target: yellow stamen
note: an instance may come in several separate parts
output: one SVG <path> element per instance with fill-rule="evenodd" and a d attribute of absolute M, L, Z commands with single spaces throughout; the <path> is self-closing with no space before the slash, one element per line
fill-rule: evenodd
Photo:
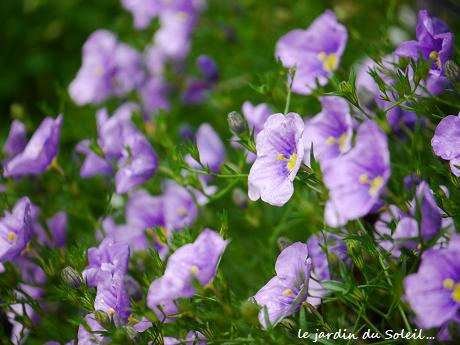
<path fill-rule="evenodd" d="M 455 284 L 454 290 L 452 294 L 452 297 L 455 302 L 460 302 L 460 283 L 456 283 L 458 284 Z"/>
<path fill-rule="evenodd" d="M 295 296 L 295 295 L 292 290 L 288 288 L 289 289 L 286 289 L 283 291 L 283 295 L 288 296 L 288 295 L 292 295 Z"/>
<path fill-rule="evenodd" d="M 294 168 L 296 164 L 296 153 L 294 153 L 289 159 L 287 163 L 287 167 L 289 171 L 292 171 Z"/>
<path fill-rule="evenodd" d="M 327 54 L 324 52 L 320 52 L 317 56 L 318 59 L 323 62 L 323 69 L 328 72 L 330 72 L 336 69 L 338 62 L 338 58 L 336 54 L 335 53 Z"/>
<path fill-rule="evenodd" d="M 336 139 L 332 136 L 331 136 L 326 139 L 326 143 L 330 145 L 335 143 L 336 141 Z"/>
<path fill-rule="evenodd" d="M 384 181 L 382 177 L 380 176 L 375 177 L 370 184 L 370 188 L 369 193 L 371 196 L 375 196 L 384 183 Z"/>
<path fill-rule="evenodd" d="M 185 216 L 187 214 L 187 210 L 185 208 L 181 207 L 179 209 L 178 207 L 177 214 L 180 216 Z"/>
<path fill-rule="evenodd" d="M 109 311 L 110 316 L 112 316 L 112 318 L 115 314 L 115 310 L 111 307 L 110 306 Z"/>
<path fill-rule="evenodd" d="M 431 51 L 429 55 L 429 58 L 432 60 L 436 60 L 438 57 L 438 52 L 436 51 Z"/>
<path fill-rule="evenodd" d="M 29 254 L 31 250 L 30 247 L 30 240 L 26 245 L 25 249 L 21 251 L 21 255 L 28 254 Z"/>
<path fill-rule="evenodd" d="M 365 184 L 369 183 L 369 179 L 368 175 L 364 174 L 363 174 L 359 176 L 359 181 L 361 184 Z"/>
<path fill-rule="evenodd" d="M 448 278 L 444 280 L 443 283 L 444 288 L 449 289 L 453 289 L 455 285 L 455 283 L 453 279 Z"/>
<path fill-rule="evenodd" d="M 181 21 L 185 21 L 188 17 L 188 13 L 184 12 L 185 11 L 181 11 L 176 14 L 177 19 Z"/>
<path fill-rule="evenodd" d="M 9 232 L 8 235 L 8 240 L 10 241 L 14 241 L 16 237 L 15 233 L 13 232 Z"/>
<path fill-rule="evenodd" d="M 285 160 L 285 159 L 284 155 L 280 153 L 277 157 L 278 160 Z"/>
<path fill-rule="evenodd" d="M 342 153 L 344 151 L 348 136 L 347 133 L 343 133 L 339 138 L 337 142 L 338 142 L 339 148 Z"/>
<path fill-rule="evenodd" d="M 199 270 L 197 266 L 193 265 L 191 268 L 192 275 L 193 274 L 197 274 Z"/>

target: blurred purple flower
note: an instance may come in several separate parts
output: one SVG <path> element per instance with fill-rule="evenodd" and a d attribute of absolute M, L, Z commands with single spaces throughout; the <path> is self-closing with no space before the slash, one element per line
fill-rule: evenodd
<path fill-rule="evenodd" d="M 56 156 L 57 155 L 63 118 L 61 113 L 56 119 L 49 117 L 44 119 L 27 144 L 23 151 L 7 162 L 4 167 L 4 177 L 20 177 L 26 175 L 35 175 L 43 173 L 48 167 Z"/>
<path fill-rule="evenodd" d="M 106 238 L 100 243 L 99 247 L 93 247 L 88 250 L 88 265 L 82 273 L 83 277 L 87 282 L 88 286 L 93 287 L 109 279 L 118 272 L 122 274 L 126 274 L 128 267 L 128 263 L 130 252 L 128 245 L 124 243 L 115 242 L 114 238 Z"/>
<path fill-rule="evenodd" d="M 201 332 L 195 331 L 189 331 L 186 336 L 185 339 L 185 345 L 206 345 L 207 343 L 205 342 L 206 338 Z M 164 337 L 163 339 L 164 341 L 164 345 L 169 345 L 184 344 L 184 341 L 180 339 L 171 337 Z"/>
<path fill-rule="evenodd" d="M 176 230 L 181 230 L 185 227 L 188 227 L 192 225 L 196 219 L 198 214 L 198 210 L 189 191 L 173 181 L 166 181 L 163 186 L 163 196 L 164 208 L 165 226 L 169 231 Z"/>
<path fill-rule="evenodd" d="M 8 158 L 12 158 L 22 152 L 26 146 L 27 142 L 27 133 L 25 125 L 19 120 L 14 120 L 11 125 L 11 126 L 7 140 L 4 145 L 3 150 L 7 154 Z"/>
<path fill-rule="evenodd" d="M 346 154 L 339 157 L 329 164 L 326 164 L 323 168 L 324 181 L 329 191 L 329 200 L 326 205 L 325 216 L 327 224 L 334 227 L 344 225 L 348 221 L 367 215 L 379 199 L 381 193 L 390 175 L 390 160 L 386 135 L 373 121 L 367 121 L 359 126 L 355 147 Z"/>
<path fill-rule="evenodd" d="M 148 113 L 157 113 L 161 110 L 169 110 L 171 106 L 168 98 L 169 92 L 169 88 L 168 84 L 164 81 L 162 77 L 150 77 L 139 89 L 139 94 L 142 100 L 143 106 Z"/>
<path fill-rule="evenodd" d="M 305 243 L 296 242 L 283 250 L 278 257 L 276 262 L 275 269 L 277 275 L 270 280 L 265 286 L 260 289 L 254 297 L 257 304 L 262 308 L 259 313 L 259 320 L 264 329 L 274 326 L 283 319 L 293 314 L 299 310 L 302 303 L 306 301 L 308 293 L 311 267 L 311 261 L 308 257 L 308 247 Z"/>
<path fill-rule="evenodd" d="M 86 327 L 82 323 L 79 327 L 78 332 L 78 345 L 93 345 L 106 344 L 111 340 L 101 334 L 101 332 L 106 331 L 101 325 L 97 322 L 93 313 L 86 315 L 84 321 L 87 327 Z M 88 331 L 87 326 L 89 329 Z"/>
<path fill-rule="evenodd" d="M 416 32 L 417 41 L 412 41 L 404 42 L 396 49 L 395 54 L 401 56 L 417 59 L 421 56 L 426 60 L 431 62 L 430 74 L 437 77 L 441 76 L 443 73 L 444 64 L 449 60 L 450 60 L 453 54 L 453 33 L 447 32 L 448 28 L 447 25 L 439 19 L 430 17 L 426 10 L 420 10 Z"/>
<path fill-rule="evenodd" d="M 207 95 L 212 89 L 217 81 L 219 76 L 217 64 L 215 62 L 212 58 L 206 55 L 200 55 L 197 59 L 197 66 L 202 74 L 203 78 L 201 79 L 192 78 L 187 81 L 185 91 L 182 96 L 182 101 L 187 104 L 194 104 L 201 103 L 206 100 Z"/>
<path fill-rule="evenodd" d="M 308 95 L 317 87 L 317 82 L 321 85 L 325 85 L 333 72 L 339 65 L 348 37 L 346 28 L 342 24 L 338 23 L 335 15 L 331 10 L 326 10 L 322 15 L 315 19 L 308 29 L 304 30 L 297 29 L 291 31 L 279 39 L 276 48 L 276 57 L 280 59 L 284 67 L 291 68 L 295 67 L 295 74 L 292 83 L 292 90 L 297 93 Z"/>
<path fill-rule="evenodd" d="M 151 20 L 158 15 L 161 9 L 163 1 L 159 0 L 121 0 L 123 7 L 127 10 L 131 12 L 134 18 L 134 26 L 138 29 L 143 29 L 147 28 L 150 24 Z"/>
<path fill-rule="evenodd" d="M 0 260 L 1 262 L 13 260 L 21 254 L 25 250 L 32 235 L 31 212 L 31 205 L 30 200 L 26 197 L 22 197 L 16 204 L 12 212 L 5 211 L 4 217 L 0 219 Z"/>
<path fill-rule="evenodd" d="M 447 322 L 456 318 L 460 305 L 460 236 L 454 236 L 451 240 L 447 248 L 441 249 L 429 249 L 423 253 L 421 264 L 417 273 L 407 276 L 404 281 L 405 293 L 405 297 L 417 316 L 417 324 L 424 328 L 428 328 L 439 327 Z"/>
<path fill-rule="evenodd" d="M 209 229 L 205 229 L 196 239 L 193 243 L 186 244 L 175 251 L 169 258 L 164 275 L 151 283 L 147 298 L 147 305 L 154 310 L 158 317 L 161 319 L 171 320 L 166 316 L 176 313 L 178 310 L 174 303 L 177 298 L 191 298 L 196 292 L 192 282 L 196 279 L 202 286 L 210 283 L 215 276 L 220 259 L 228 243 L 217 233 Z"/>
<path fill-rule="evenodd" d="M 51 248 L 56 247 L 64 247 L 66 243 L 67 229 L 68 222 L 67 218 L 67 214 L 63 212 L 56 213 L 52 218 L 47 219 L 46 223 L 49 230 L 49 235 L 45 230 L 38 222 L 38 213 L 39 211 L 37 207 L 35 212 L 32 212 L 33 224 L 34 232 L 37 237 L 37 241 L 41 244 L 46 245 Z M 33 211 L 35 207 L 33 205 L 32 209 Z"/>
<path fill-rule="evenodd" d="M 83 46 L 83 50 L 82 65 L 77 75 L 69 86 L 69 93 L 72 99 L 79 105 L 83 105 L 91 103 L 99 103 L 112 96 L 122 97 L 139 85 L 144 80 L 144 74 L 141 54 L 125 44 L 119 42 L 113 33 L 105 30 L 97 30 L 91 34 Z"/>
<path fill-rule="evenodd" d="M 432 146 L 435 154 L 443 159 L 450 161 L 450 167 L 453 174 L 460 177 L 460 112 L 458 116 L 450 115 L 442 119 L 436 128 L 435 133 L 431 141 Z"/>
<path fill-rule="evenodd" d="M 290 199 L 294 191 L 293 182 L 302 162 L 304 154 L 304 141 L 303 137 L 304 129 L 304 122 L 298 114 L 294 113 L 290 113 L 286 115 L 280 114 L 275 114 L 270 116 L 265 123 L 262 131 L 258 134 L 256 139 L 257 157 L 250 171 L 248 179 L 248 194 L 250 199 L 254 201 L 260 198 L 264 201 L 275 206 L 282 206 Z"/>
<path fill-rule="evenodd" d="M 350 114 L 350 110 L 346 101 L 339 97 L 320 97 L 322 107 L 322 111 L 313 118 L 306 121 L 304 134 L 305 148 L 304 163 L 310 166 L 310 152 L 312 145 L 315 158 L 319 162 L 333 159 L 345 153 L 351 149 L 351 143 L 353 131 L 353 120 Z"/>

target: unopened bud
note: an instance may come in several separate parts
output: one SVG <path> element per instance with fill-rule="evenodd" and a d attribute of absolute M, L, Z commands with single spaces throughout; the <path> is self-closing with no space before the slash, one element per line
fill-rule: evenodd
<path fill-rule="evenodd" d="M 134 327 L 129 325 L 127 325 L 126 327 L 125 325 L 126 332 L 129 338 L 133 343 L 137 343 L 138 339 L 138 333 Z"/>
<path fill-rule="evenodd" d="M 229 127 L 234 133 L 242 133 L 245 129 L 245 122 L 242 116 L 239 112 L 235 111 L 233 111 L 228 114 L 227 119 Z"/>
<path fill-rule="evenodd" d="M 80 287 L 83 284 L 83 280 L 81 274 L 71 267 L 67 266 L 62 270 L 61 275 L 62 280 L 70 287 L 76 289 Z"/>
<path fill-rule="evenodd" d="M 445 74 L 447 78 L 451 83 L 455 85 L 459 83 L 460 83 L 460 69 L 458 65 L 452 60 L 448 60 L 445 64 L 444 69 Z"/>
<path fill-rule="evenodd" d="M 247 208 L 248 206 L 248 197 L 246 193 L 241 189 L 239 188 L 237 188 L 232 191 L 232 199 L 235 204 L 239 207 L 243 209 Z"/>
<path fill-rule="evenodd" d="M 100 324 L 99 325 L 106 329 L 110 327 L 111 321 L 109 316 L 105 311 L 101 310 L 96 310 L 94 314 L 95 316 L 96 321 Z"/>
<path fill-rule="evenodd" d="M 289 238 L 282 236 L 277 239 L 277 243 L 280 250 L 281 251 L 282 251 L 286 248 L 292 244 L 292 242 Z"/>
<path fill-rule="evenodd" d="M 346 93 L 352 93 L 352 87 L 350 83 L 346 81 L 341 81 L 338 86 L 338 90 L 341 92 Z"/>

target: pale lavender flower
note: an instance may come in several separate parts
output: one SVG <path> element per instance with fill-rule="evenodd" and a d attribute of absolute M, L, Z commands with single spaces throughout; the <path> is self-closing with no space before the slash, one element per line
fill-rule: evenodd
<path fill-rule="evenodd" d="M 189 331 L 186 336 L 185 339 L 185 345 L 206 345 L 207 343 L 205 342 L 206 338 L 201 332 L 195 331 Z M 177 338 L 169 337 L 165 337 L 163 338 L 164 342 L 164 345 L 169 345 L 184 344 L 183 340 Z"/>
<path fill-rule="evenodd" d="M 79 327 L 78 332 L 78 345 L 90 345 L 107 344 L 111 340 L 100 333 L 107 330 L 104 328 L 97 322 L 93 313 L 86 315 L 84 321 L 87 327 L 86 327 L 82 323 Z M 89 330 L 86 330 L 88 326 Z"/>
<path fill-rule="evenodd" d="M 192 282 L 196 280 L 203 286 L 210 283 L 215 276 L 220 259 L 228 243 L 217 233 L 209 229 L 205 229 L 197 238 L 194 242 L 183 246 L 176 250 L 169 258 L 164 275 L 151 283 L 147 298 L 147 305 L 154 310 L 158 317 L 167 321 L 172 321 L 168 316 L 178 312 L 178 309 L 174 302 L 177 298 L 191 298 L 195 293 L 195 289 Z"/>
<path fill-rule="evenodd" d="M 165 226 L 169 231 L 176 230 L 181 230 L 185 227 L 188 227 L 192 225 L 196 219 L 198 214 L 198 210 L 189 191 L 173 181 L 168 181 L 163 184 L 163 198 L 164 208 Z"/>
<path fill-rule="evenodd" d="M 63 118 L 61 114 L 55 119 L 49 117 L 44 119 L 27 144 L 23 151 L 7 162 L 4 167 L 4 177 L 20 177 L 26 175 L 35 175 L 43 173 L 53 161 L 57 154 Z"/>
<path fill-rule="evenodd" d="M 32 235 L 31 208 L 30 200 L 26 197 L 22 197 L 16 204 L 12 212 L 5 211 L 4 217 L 0 219 L 0 261 L 11 261 L 17 257 L 25 250 Z"/>
<path fill-rule="evenodd" d="M 150 24 L 151 20 L 156 17 L 159 13 L 162 7 L 161 5 L 162 1 L 160 0 L 121 0 L 122 4 L 124 8 L 132 13 L 134 20 L 134 26 L 138 29 L 143 29 L 147 28 Z"/>
<path fill-rule="evenodd" d="M 442 119 L 436 128 L 435 133 L 431 141 L 432 146 L 435 154 L 441 158 L 449 161 L 451 170 L 454 175 L 460 176 L 460 112 L 458 116 L 450 115 Z"/>
<path fill-rule="evenodd" d="M 348 36 L 346 28 L 338 22 L 334 13 L 327 9 L 322 15 L 315 19 L 308 29 L 304 30 L 297 29 L 291 31 L 279 39 L 276 46 L 276 51 L 275 55 L 280 59 L 283 65 L 288 68 L 295 68 L 295 74 L 292 83 L 292 90 L 297 93 L 309 95 L 317 86 L 317 83 L 324 86 L 338 66 L 345 48 Z"/>
<path fill-rule="evenodd" d="M 142 58 L 141 54 L 125 44 L 119 42 L 114 34 L 106 30 L 97 30 L 88 38 L 83 47 L 83 52 L 82 65 L 77 75 L 69 86 L 69 92 L 71 97 L 78 105 L 82 105 L 92 103 L 99 103 L 112 96 L 123 96 L 132 90 L 142 82 L 144 78 L 144 72 L 142 66 Z"/>
<path fill-rule="evenodd" d="M 248 194 L 250 199 L 254 201 L 260 198 L 264 201 L 275 206 L 282 206 L 290 199 L 294 191 L 293 182 L 302 162 L 304 154 L 304 141 L 303 137 L 304 129 L 304 122 L 298 114 L 294 113 L 290 113 L 286 115 L 280 114 L 275 114 L 270 116 L 265 123 L 263 129 L 256 138 L 257 158 L 250 171 L 248 179 Z"/>
<path fill-rule="evenodd" d="M 429 328 L 438 327 L 456 318 L 460 305 L 460 236 L 455 236 L 451 240 L 447 248 L 441 249 L 428 249 L 422 256 L 422 261 L 417 273 L 407 276 L 404 281 L 405 293 L 406 299 L 415 313 L 417 318 L 417 323 L 424 328 Z"/>
<path fill-rule="evenodd" d="M 334 227 L 344 225 L 347 221 L 359 218 L 368 214 L 377 202 L 384 187 L 390 175 L 390 160 L 386 135 L 373 121 L 367 121 L 359 127 L 355 147 L 346 154 L 339 157 L 323 168 L 324 181 L 329 190 L 329 200 L 326 205 L 325 216 L 327 224 Z"/>
<path fill-rule="evenodd" d="M 257 304 L 262 308 L 259 313 L 259 320 L 264 329 L 274 326 L 282 320 L 298 311 L 302 303 L 306 301 L 308 294 L 311 266 L 311 261 L 308 257 L 308 248 L 306 244 L 297 242 L 284 249 L 278 257 L 276 262 L 275 269 L 277 275 L 270 280 L 267 284 L 258 291 L 254 298 Z"/>
<path fill-rule="evenodd" d="M 66 243 L 67 229 L 68 221 L 66 212 L 61 212 L 57 213 L 46 221 L 47 226 L 49 230 L 49 234 L 45 231 L 43 227 L 38 223 L 38 211 L 37 214 L 32 216 L 34 225 L 34 231 L 36 236 L 39 243 L 46 245 L 50 247 L 64 247 Z"/>
<path fill-rule="evenodd" d="M 111 278 L 117 272 L 124 274 L 127 272 L 129 256 L 130 254 L 129 246 L 124 243 L 115 242 L 111 237 L 103 240 L 97 248 L 93 247 L 88 250 L 88 267 L 81 273 L 89 286 L 94 287 L 99 283 Z"/>
<path fill-rule="evenodd" d="M 156 114 L 161 110 L 169 111 L 171 106 L 168 98 L 170 89 L 168 85 L 162 77 L 150 77 L 139 89 L 138 91 L 141 98 L 143 106 L 147 112 Z"/>
<path fill-rule="evenodd" d="M 313 118 L 306 121 L 304 134 L 305 148 L 304 163 L 310 166 L 310 160 L 311 148 L 313 145 L 313 152 L 316 160 L 320 162 L 333 159 L 345 153 L 351 149 L 351 143 L 353 131 L 353 122 L 347 102 L 343 98 L 331 96 L 333 97 L 320 97 L 322 107 L 322 111 Z"/>
<path fill-rule="evenodd" d="M 123 273 L 117 272 L 109 277 L 97 283 L 97 293 L 94 304 L 95 310 L 101 310 L 105 312 L 117 322 L 126 323 L 127 320 L 130 314 L 130 306 L 131 308 L 129 297 L 125 289 Z"/>
<path fill-rule="evenodd" d="M 22 152 L 26 146 L 27 142 L 27 133 L 25 125 L 19 120 L 14 120 L 11 125 L 11 126 L 7 140 L 4 145 L 3 150 L 8 156 L 8 158 L 12 158 Z"/>

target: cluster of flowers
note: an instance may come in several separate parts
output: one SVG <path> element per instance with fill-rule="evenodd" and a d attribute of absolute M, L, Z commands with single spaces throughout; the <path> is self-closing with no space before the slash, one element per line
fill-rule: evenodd
<path fill-rule="evenodd" d="M 173 232 L 191 226 L 198 216 L 199 208 L 217 188 L 208 185 L 225 160 L 225 146 L 210 124 L 202 124 L 194 137 L 200 158 L 184 157 L 189 169 L 182 174 L 197 172 L 206 193 L 179 185 L 171 180 L 164 181 L 162 195 L 155 196 L 136 188 L 153 177 L 159 166 L 158 156 L 148 140 L 130 119 L 136 110 L 145 115 L 169 107 L 168 87 L 163 74 L 166 62 L 172 62 L 178 71 L 189 49 L 191 33 L 204 4 L 193 0 L 145 1 L 124 0 L 123 5 L 134 14 L 136 28 L 145 28 L 155 16 L 160 18 L 160 27 L 144 56 L 116 39 L 115 34 L 102 30 L 93 33 L 83 47 L 83 65 L 68 90 L 77 104 L 99 103 L 111 96 L 123 97 L 133 90 L 139 93 L 141 104 L 125 103 L 110 116 L 105 108 L 97 112 L 98 141 L 83 140 L 76 149 L 86 156 L 79 175 L 85 178 L 100 174 L 114 175 L 116 194 L 129 193 L 125 212 L 126 224 L 118 224 L 109 216 L 101 221 L 100 246 L 88 249 L 88 267 L 82 272 L 87 285 L 97 289 L 93 312 L 88 314 L 78 331 L 78 344 L 97 344 L 110 341 L 103 334 L 105 327 L 99 320 L 102 312 L 119 327 L 129 327 L 140 333 L 153 326 L 145 317 L 138 321 L 130 310 L 132 291 L 140 291 L 138 284 L 128 273 L 130 253 L 154 247 L 166 264 L 165 274 L 151 282 L 146 304 L 162 322 L 174 322 L 180 312 L 176 300 L 191 298 L 196 294 L 196 284 L 206 287 L 211 284 L 222 256 L 229 241 L 213 230 L 204 229 L 193 243 L 182 246 L 169 255 L 168 242 Z M 305 121 L 298 113 L 274 114 L 267 104 L 243 103 L 242 112 L 255 139 L 256 153 L 247 151 L 247 162 L 252 164 L 248 179 L 248 195 L 251 200 L 261 199 L 274 206 L 285 205 L 294 194 L 294 182 L 300 169 L 308 169 L 313 159 L 319 162 L 329 197 L 323 212 L 327 225 L 344 231 L 347 222 L 376 213 L 375 241 L 395 257 L 400 256 L 402 247 L 417 251 L 423 243 L 435 240 L 435 244 L 423 253 L 419 271 L 405 278 L 405 298 L 416 314 L 416 321 L 422 328 L 442 327 L 441 336 L 448 339 L 447 327 L 450 322 L 460 322 L 457 315 L 460 304 L 460 240 L 451 221 L 437 204 L 428 184 L 412 176 L 407 177 L 407 187 L 414 199 L 406 211 L 385 202 L 386 186 L 391 174 L 387 136 L 374 119 L 376 108 L 386 110 L 395 99 L 381 100 L 379 86 L 367 72 L 372 63 L 364 61 L 357 88 L 369 94 L 376 104 L 366 104 L 367 114 L 361 114 L 340 97 L 332 96 L 321 97 L 322 112 Z M 311 236 L 306 243 L 297 242 L 285 248 L 275 262 L 276 275 L 254 295 L 254 300 L 261 308 L 258 318 L 263 328 L 272 327 L 297 311 L 305 303 L 316 307 L 328 292 L 320 283 L 330 279 L 328 255 L 333 254 L 345 263 L 349 262 L 343 237 L 332 234 Z M 347 31 L 331 11 L 326 11 L 306 30 L 294 30 L 280 39 L 276 47 L 276 55 L 285 67 L 295 70 L 289 82 L 294 92 L 307 95 L 326 83 L 338 67 L 347 42 Z M 21 290 L 36 298 L 41 296 L 40 284 L 47 278 L 41 268 L 28 259 L 33 254 L 32 239 L 45 246 L 64 246 L 67 223 L 65 213 L 59 213 L 47 221 L 48 232 L 38 222 L 39 209 L 24 197 L 0 221 L 0 262 L 10 261 L 16 264 L 23 275 Z M 40 174 L 55 165 L 61 127 L 63 119 L 60 114 L 56 119 L 46 118 L 27 144 L 25 125 L 18 121 L 13 122 L 4 150 L 8 157 L 3 165 L 5 178 Z M 417 40 L 401 44 L 387 60 L 386 67 L 395 69 L 399 57 L 428 60 L 431 65 L 421 94 L 440 92 L 448 85 L 443 69 L 453 53 L 453 38 L 445 24 L 421 10 L 417 30 Z M 460 119 L 456 116 L 448 116 L 441 121 L 431 141 L 435 154 L 449 161 L 453 174 L 460 175 Z M 189 80 L 182 100 L 194 102 L 203 100 L 204 94 L 217 79 L 217 67 L 207 56 L 197 60 L 205 80 Z M 418 118 L 398 104 L 386 112 L 388 121 L 395 133 L 402 126 L 412 126 Z M 184 342 L 204 344 L 205 337 L 200 332 L 190 331 Z M 26 312 L 32 317 L 32 307 L 17 306 L 16 313 Z M 180 339 L 164 337 L 165 344 L 183 343 Z M 19 342 L 19 331 L 15 331 L 12 340 Z M 234 147 L 242 147 L 234 137 Z M 393 231 L 390 223 L 397 223 Z"/>

